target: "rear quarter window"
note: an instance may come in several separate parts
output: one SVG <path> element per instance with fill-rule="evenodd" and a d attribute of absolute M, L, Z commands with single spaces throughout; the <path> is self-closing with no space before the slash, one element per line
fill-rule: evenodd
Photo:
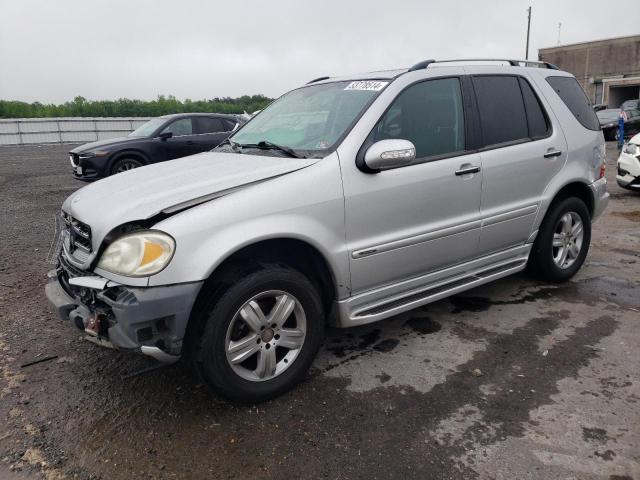
<path fill-rule="evenodd" d="M 549 76 L 546 80 L 558 95 L 578 121 L 587 129 L 596 131 L 600 130 L 600 125 L 597 117 L 590 104 L 586 95 L 575 78 L 571 77 Z"/>

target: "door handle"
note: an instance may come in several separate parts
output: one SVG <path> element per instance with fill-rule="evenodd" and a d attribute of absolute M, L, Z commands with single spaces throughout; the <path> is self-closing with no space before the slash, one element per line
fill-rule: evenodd
<path fill-rule="evenodd" d="M 562 152 L 559 150 L 554 149 L 550 149 L 544 154 L 544 158 L 549 158 L 556 157 L 562 155 Z"/>
<path fill-rule="evenodd" d="M 456 176 L 461 176 L 463 175 L 476 173 L 480 171 L 480 167 L 478 166 L 468 165 L 464 165 L 454 172 Z"/>

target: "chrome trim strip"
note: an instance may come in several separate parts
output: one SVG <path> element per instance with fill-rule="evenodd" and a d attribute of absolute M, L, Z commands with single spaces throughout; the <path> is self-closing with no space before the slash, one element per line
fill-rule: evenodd
<path fill-rule="evenodd" d="M 352 320 L 353 312 L 357 311 L 361 312 L 374 305 L 378 305 L 401 298 L 416 292 L 423 291 L 428 288 L 446 282 L 472 275 L 477 272 L 486 271 L 504 263 L 528 258 L 532 245 L 524 244 L 465 262 L 440 269 L 436 271 L 432 271 L 394 283 L 385 285 L 350 296 L 334 302 L 334 307 L 336 312 L 334 323 L 337 327 L 348 327 L 354 325 Z M 370 320 L 363 321 L 358 323 L 369 323 L 386 317 L 381 316 Z"/>
<path fill-rule="evenodd" d="M 352 258 L 357 259 L 406 247 L 411 246 L 430 241 L 480 228 L 481 224 L 480 219 L 469 222 L 426 232 L 417 235 L 396 240 L 382 244 L 367 247 L 362 249 L 352 251 Z"/>
<path fill-rule="evenodd" d="M 385 299 L 382 301 L 371 304 L 352 313 L 351 319 L 368 316 L 366 312 L 382 308 L 385 306 L 419 294 L 424 294 L 425 298 L 430 297 L 429 292 L 450 285 L 458 283 L 468 279 L 470 283 L 480 278 L 486 278 L 493 275 L 486 275 L 485 273 L 493 270 L 510 267 L 511 268 L 522 266 L 528 259 L 524 258 L 510 259 L 469 272 L 460 275 L 456 275 L 422 288 L 405 292 L 399 295 Z M 385 310 L 384 312 L 394 311 L 401 306 Z M 413 301 L 403 305 L 413 304 Z"/>
<path fill-rule="evenodd" d="M 438 288 L 435 285 L 427 290 L 421 290 L 425 295 L 419 298 L 371 315 L 366 315 L 366 310 L 361 310 L 350 315 L 347 319 L 342 321 L 339 327 L 349 327 L 371 323 L 380 320 L 414 309 L 421 306 L 469 289 L 521 271 L 526 267 L 526 257 L 514 266 L 485 276 L 468 275 L 451 279 L 440 286 L 445 286 L 449 284 L 454 284 L 451 288 L 440 290 L 430 295 L 428 291 Z M 459 285 L 458 282 L 469 278 L 469 281 Z M 511 265 L 516 262 L 512 261 L 506 264 Z M 369 310 L 376 307 L 368 307 Z M 386 304 L 381 304 L 377 306 L 383 306 Z M 419 290 L 416 294 L 422 293 Z"/>

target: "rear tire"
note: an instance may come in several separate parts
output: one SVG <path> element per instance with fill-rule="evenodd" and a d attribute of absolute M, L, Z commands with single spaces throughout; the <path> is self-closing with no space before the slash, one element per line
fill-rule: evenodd
<path fill-rule="evenodd" d="M 585 203 L 577 197 L 567 197 L 552 204 L 542 223 L 530 254 L 527 267 L 529 272 L 539 279 L 557 283 L 566 281 L 573 277 L 581 267 L 588 252 L 591 236 L 591 218 Z"/>
<path fill-rule="evenodd" d="M 247 274 L 221 292 L 212 285 L 211 300 L 204 302 L 199 313 L 203 327 L 201 336 L 195 340 L 194 362 L 200 375 L 214 391 L 233 401 L 257 403 L 279 396 L 301 381 L 310 367 L 321 344 L 324 332 L 324 316 L 320 296 L 316 287 L 301 273 L 289 267 L 271 264 L 258 271 Z"/>
<path fill-rule="evenodd" d="M 113 165 L 111 169 L 110 175 L 112 175 L 144 166 L 144 164 L 141 160 L 134 158 L 121 158 L 116 161 Z"/>

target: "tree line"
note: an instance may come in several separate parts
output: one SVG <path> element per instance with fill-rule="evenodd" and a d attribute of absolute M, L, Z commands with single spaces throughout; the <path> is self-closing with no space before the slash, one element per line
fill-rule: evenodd
<path fill-rule="evenodd" d="M 235 98 L 228 97 L 199 100 L 188 99 L 181 101 L 171 95 L 167 96 L 161 95 L 154 100 L 148 101 L 129 99 L 107 100 L 91 100 L 78 96 L 72 101 L 61 104 L 45 104 L 38 102 L 29 103 L 17 101 L 0 100 L 0 118 L 30 118 L 53 117 L 152 117 L 174 113 L 190 112 L 235 113 L 252 112 L 262 109 L 273 100 L 263 95 L 242 96 Z"/>

